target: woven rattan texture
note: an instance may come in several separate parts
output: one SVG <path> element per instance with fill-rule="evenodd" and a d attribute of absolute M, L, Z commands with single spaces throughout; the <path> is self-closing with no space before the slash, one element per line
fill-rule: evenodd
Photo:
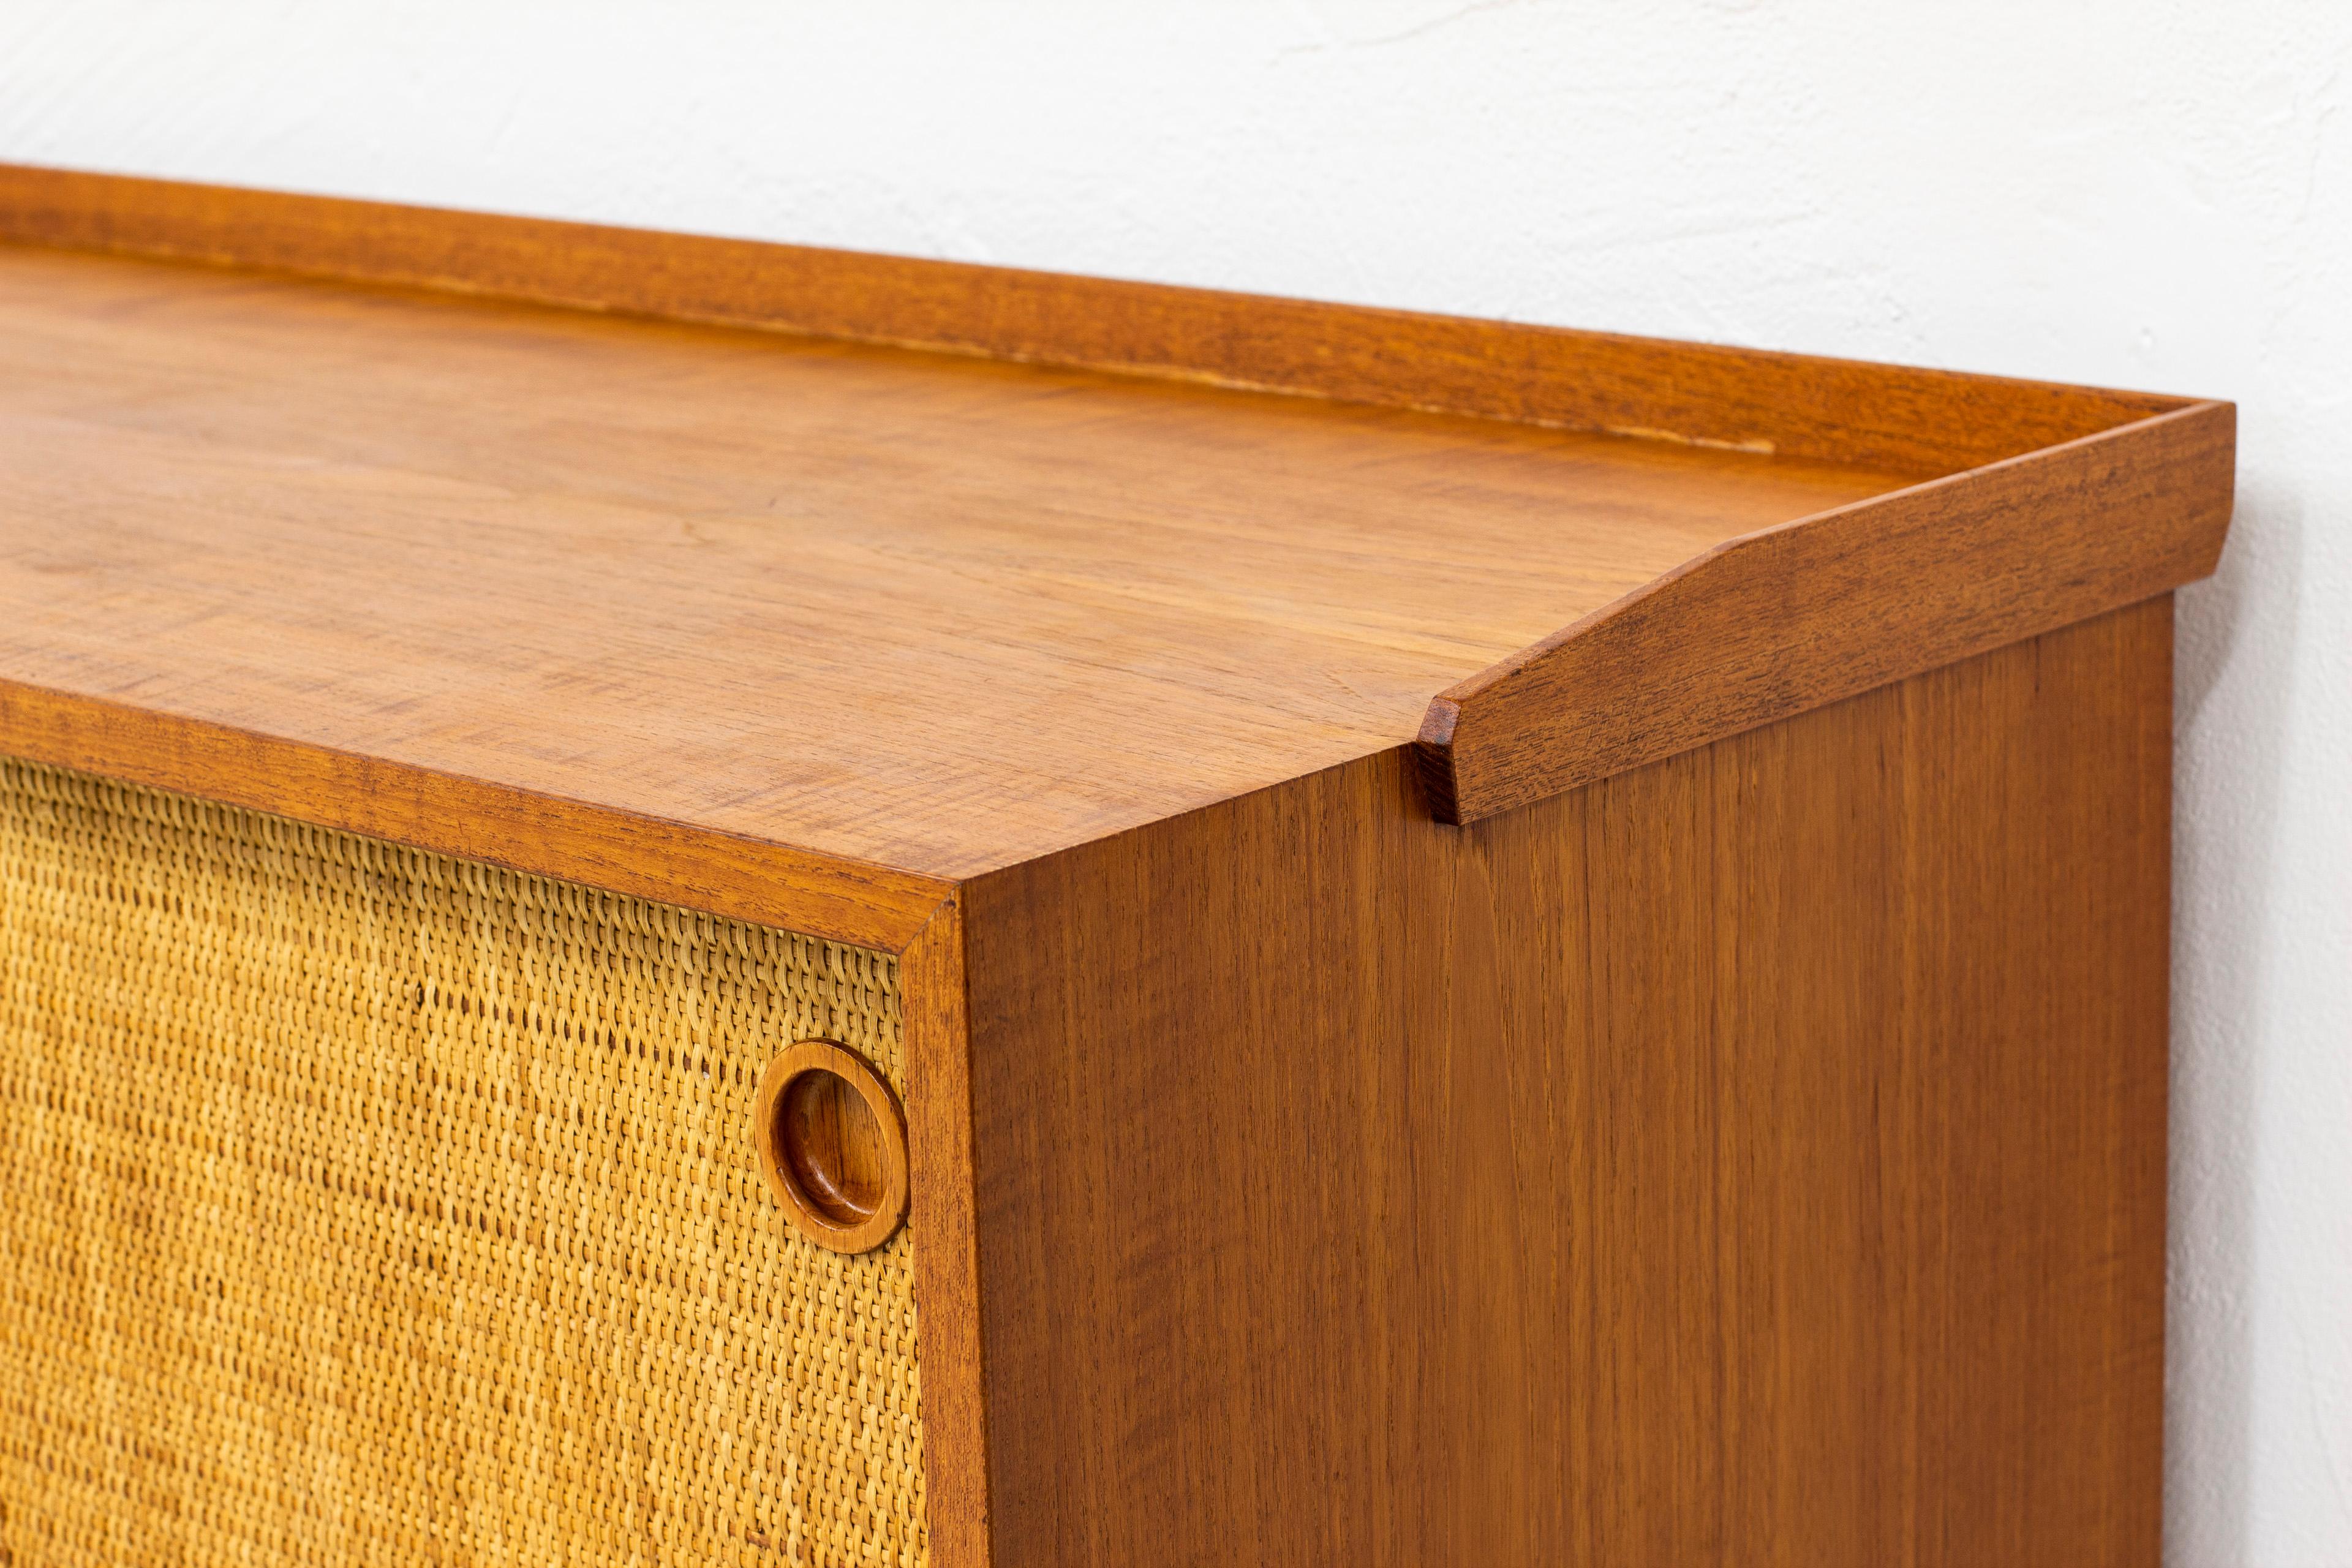
<path fill-rule="evenodd" d="M 897 968 L 889 957 L 24 763 L 0 761 L 0 1563 L 14 1564 L 899 1563 L 926 1560 L 910 1238 L 848 1258 L 795 1238 L 753 1166 L 747 1127 L 761 1068 L 787 1042 L 818 1036 L 850 1044 L 902 1084 Z"/>

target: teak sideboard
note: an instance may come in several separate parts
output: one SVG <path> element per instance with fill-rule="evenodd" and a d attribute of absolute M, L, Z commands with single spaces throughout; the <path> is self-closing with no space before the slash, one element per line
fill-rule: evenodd
<path fill-rule="evenodd" d="M 0 170 L 0 1563 L 925 1564 L 2153 1564 L 2159 1545 L 2172 589 L 2213 569 L 2232 505 L 2233 409 L 2221 403 L 969 266 L 17 167 Z"/>

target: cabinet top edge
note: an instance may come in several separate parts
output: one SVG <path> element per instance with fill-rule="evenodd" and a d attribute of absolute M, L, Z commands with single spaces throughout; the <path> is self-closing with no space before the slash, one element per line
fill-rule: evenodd
<path fill-rule="evenodd" d="M 1465 822 L 1777 714 L 1738 700 L 1803 645 L 1868 674 L 1890 641 L 1938 648 L 1942 619 L 2009 640 L 2211 569 L 2217 409 L 2188 399 L 1612 334 L 743 240 L 0 164 L 0 354 L 18 361 L 0 417 L 23 525 L 0 552 L 0 681 L 183 747 L 187 733 L 247 735 L 273 759 L 343 757 L 415 781 L 448 778 L 695 839 L 699 856 L 844 868 L 875 908 L 822 934 L 901 947 L 958 880 L 1420 739 L 1437 814 Z M 2091 594 L 2038 594 L 2024 618 L 1974 609 L 1967 586 L 2083 574 L 2067 550 L 1941 551 L 1916 519 L 2065 507 L 2119 484 L 2145 500 L 2196 492 L 2182 525 L 2110 529 Z M 1858 633 L 1788 609 L 1767 565 L 1903 583 Z M 1656 705 L 1640 737 L 1592 736 L 1602 679 Z M 1742 656 L 1692 663 L 1703 637 Z M 1786 556 L 1798 534 L 1839 550 Z"/>

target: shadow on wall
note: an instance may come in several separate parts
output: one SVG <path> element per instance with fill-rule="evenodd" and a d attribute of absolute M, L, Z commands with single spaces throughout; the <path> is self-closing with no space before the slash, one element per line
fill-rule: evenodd
<path fill-rule="evenodd" d="M 2167 1378 L 2167 1561 L 2216 1568 L 2253 1568 L 2248 1507 L 2252 1459 L 2255 1362 L 2250 1295 L 2255 1269 L 2255 1168 L 2252 1147 L 2263 1069 L 2262 1012 L 2273 961 L 2264 916 L 2273 900 L 2305 529 L 2302 500 L 2251 479 L 2242 484 L 2231 535 L 2216 577 L 2183 590 L 2177 602 L 2176 800 L 2199 808 L 2176 817 Z"/>

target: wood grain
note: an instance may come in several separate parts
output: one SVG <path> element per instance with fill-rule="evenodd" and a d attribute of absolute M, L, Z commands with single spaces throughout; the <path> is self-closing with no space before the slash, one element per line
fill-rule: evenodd
<path fill-rule="evenodd" d="M 808 1039 L 796 1042 L 768 1063 L 759 1088 L 751 1128 L 755 1156 L 773 1194 L 793 1228 L 816 1246 L 850 1256 L 868 1252 L 888 1241 L 905 1219 L 910 1190 L 905 1114 L 887 1079 L 872 1063 L 835 1041 Z"/>
<path fill-rule="evenodd" d="M 1411 741 L 1432 696 L 1728 538 L 1899 485 L 1859 469 L 1205 388 L 62 253 L 0 251 L 0 679 L 758 843 L 951 881 Z"/>
<path fill-rule="evenodd" d="M 1759 450 L 1924 475 L 1948 473 L 2068 440 L 2180 405 L 2181 399 L 1650 339 L 797 247 L 0 164 L 0 238 L 412 284 L 578 306 L 1195 380 L 1382 405 Z"/>
<path fill-rule="evenodd" d="M 965 889 L 981 1279 L 998 1564 L 1450 1563 L 2154 1563 L 2159 1542 L 2171 620 L 2164 596 L 1455 829 L 1420 814 L 1402 749 L 975 881 Z"/>
<path fill-rule="evenodd" d="M 0 680 L 0 752 L 199 796 L 468 858 L 877 949 L 898 952 L 923 930 L 951 884 L 561 796 L 550 795 L 88 697 Z"/>
<path fill-rule="evenodd" d="M 2025 457 L 1735 540 L 1443 694 L 1433 702 L 1420 735 L 1434 809 L 1449 821 L 1471 822 L 1752 727 L 2169 591 L 2214 571 L 2232 510 L 2235 408 L 2209 402 Z"/>
<path fill-rule="evenodd" d="M 1780 1563 L 2153 1561 L 2159 1458 L 2171 586 L 2210 569 L 2228 515 L 2232 414 L 2222 405 L 1043 274 L 0 167 L 0 237 L 154 257 L 0 253 L 0 751 L 901 953 L 930 1537 L 941 1568 L 1205 1562 Z"/>
<path fill-rule="evenodd" d="M 960 900 L 951 898 L 941 904 L 900 959 L 908 1053 L 908 1113 L 913 1204 L 909 1223 L 920 1238 L 916 1250 L 927 1499 L 932 1561 L 940 1568 L 990 1568 L 994 1560 L 991 1529 L 986 1392 L 988 1387 L 981 1335 L 966 945 Z"/>

